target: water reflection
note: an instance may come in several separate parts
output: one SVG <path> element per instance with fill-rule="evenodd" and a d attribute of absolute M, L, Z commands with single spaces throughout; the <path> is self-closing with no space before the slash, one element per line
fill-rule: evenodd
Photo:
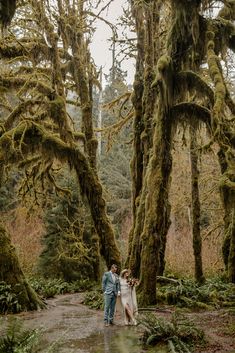
<path fill-rule="evenodd" d="M 124 327 L 118 330 L 109 329 L 104 330 L 104 350 L 96 353 L 127 353 L 131 352 L 133 353 L 137 353 L 141 352 L 141 349 L 139 344 L 138 335 L 135 329 L 136 328 Z"/>
<path fill-rule="evenodd" d="M 111 327 L 105 328 L 101 331 L 88 337 L 87 338 L 67 341 L 66 344 L 60 346 L 59 352 L 94 353 L 139 353 L 143 352 L 143 351 L 139 342 L 138 333 L 136 328 L 124 327 L 116 327 Z"/>
<path fill-rule="evenodd" d="M 138 328 L 134 327 L 120 327 L 116 326 L 111 328 L 106 328 L 98 333 L 90 336 L 86 339 L 81 340 L 77 340 L 76 344 L 72 346 L 77 348 L 72 352 L 81 353 L 131 353 L 168 353 L 168 349 L 165 344 L 156 346 L 147 350 L 143 350 L 139 340 Z"/>

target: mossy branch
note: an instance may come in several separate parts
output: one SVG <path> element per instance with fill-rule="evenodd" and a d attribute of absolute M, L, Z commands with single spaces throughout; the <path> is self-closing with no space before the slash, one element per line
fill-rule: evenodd
<path fill-rule="evenodd" d="M 0 137 L 0 164 L 9 162 L 13 163 L 17 160 L 22 159 L 22 154 L 19 154 L 17 147 L 22 143 L 22 151 L 24 158 L 40 151 L 42 155 L 47 158 L 56 158 L 63 163 L 68 163 L 71 167 L 75 169 L 79 182 L 82 195 L 87 198 L 95 227 L 100 240 L 100 251 L 106 262 L 108 267 L 113 263 L 117 263 L 120 267 L 120 253 L 115 242 L 114 233 L 109 219 L 106 213 L 106 204 L 102 194 L 102 187 L 95 172 L 88 162 L 87 158 L 82 152 L 76 144 L 71 141 L 70 144 L 65 143 L 58 137 L 49 133 L 38 124 L 31 122 L 26 125 L 17 127 L 7 132 Z M 14 139 L 14 145 L 11 143 Z"/>
<path fill-rule="evenodd" d="M 6 59 L 20 58 L 18 59 L 22 61 L 22 57 L 29 59 L 35 59 L 38 54 L 39 53 L 44 56 L 44 59 L 49 56 L 49 52 L 48 48 L 45 44 L 45 43 L 40 42 L 39 40 L 34 42 L 29 40 L 29 38 L 28 37 L 28 42 L 20 42 L 16 43 L 12 41 L 13 42 L 8 42 L 1 40 L 0 43 L 0 57 Z"/>
<path fill-rule="evenodd" d="M 185 117 L 189 122 L 189 123 L 194 121 L 194 119 L 200 120 L 201 121 L 206 124 L 207 127 L 210 128 L 211 120 L 211 114 L 210 110 L 203 106 L 192 102 L 184 102 L 177 104 L 171 108 L 171 115 L 173 120 L 178 120 L 178 121 L 182 120 L 183 121 Z"/>
<path fill-rule="evenodd" d="M 26 76 L 25 77 L 7 76 L 6 76 L 1 73 L 0 74 L 0 88 L 1 86 L 8 89 L 15 89 L 22 88 L 24 85 L 24 90 L 35 88 L 41 93 L 47 96 L 50 96 L 54 94 L 54 91 L 50 86 L 43 82 L 39 82 L 38 80 L 32 79 Z"/>
<path fill-rule="evenodd" d="M 198 97 L 204 97 L 205 95 L 208 97 L 211 104 L 212 106 L 214 103 L 214 93 L 213 91 L 207 83 L 196 73 L 192 71 L 181 71 L 176 75 L 175 79 L 175 83 L 177 91 L 181 92 L 181 91 L 185 92 L 185 88 L 186 89 L 190 91 L 196 91 Z"/>
<path fill-rule="evenodd" d="M 11 129 L 15 121 L 21 114 L 21 113 L 25 113 L 28 109 L 29 108 L 35 105 L 39 104 L 40 106 L 42 105 L 46 106 L 46 102 L 42 102 L 41 100 L 26 100 L 18 105 L 7 117 L 3 125 L 5 130 L 7 130 Z"/>

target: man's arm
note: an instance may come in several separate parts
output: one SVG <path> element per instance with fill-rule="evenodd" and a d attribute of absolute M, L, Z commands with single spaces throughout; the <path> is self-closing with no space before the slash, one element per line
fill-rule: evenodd
<path fill-rule="evenodd" d="M 102 290 L 104 293 L 106 289 L 107 279 L 107 273 L 104 273 L 104 274 L 102 278 Z"/>
<path fill-rule="evenodd" d="M 120 284 L 120 280 L 118 276 L 117 277 L 117 291 L 119 296 L 120 294 L 120 289 L 121 291 Z"/>

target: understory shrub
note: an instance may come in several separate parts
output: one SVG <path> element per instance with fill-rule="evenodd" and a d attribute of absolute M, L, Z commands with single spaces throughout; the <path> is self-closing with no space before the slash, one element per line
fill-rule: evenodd
<path fill-rule="evenodd" d="M 83 301 L 83 304 L 87 305 L 89 308 L 96 309 L 102 309 L 103 307 L 104 300 L 103 299 L 103 294 L 101 290 L 94 290 L 96 291 L 92 291 L 86 294 Z"/>
<path fill-rule="evenodd" d="M 41 335 L 41 330 L 37 329 L 33 329 L 27 330 L 23 329 L 22 322 L 16 319 L 11 319 L 8 324 L 0 339 L 0 353 L 36 353 L 38 348 Z"/>
<path fill-rule="evenodd" d="M 88 290 L 95 286 L 94 282 L 90 281 L 89 279 L 85 279 L 76 281 L 69 283 L 64 281 L 60 279 L 53 279 L 35 278 L 31 278 L 29 281 L 34 290 L 41 296 L 45 298 L 50 298 L 60 294 L 71 293 L 81 292 L 87 290 Z"/>
<path fill-rule="evenodd" d="M 0 314 L 15 313 L 17 313 L 21 311 L 21 306 L 18 301 L 17 296 L 13 291 L 11 285 L 9 285 L 4 282 L 0 282 Z"/>
<path fill-rule="evenodd" d="M 157 318 L 156 315 L 150 313 L 142 317 L 138 321 L 139 323 L 144 329 L 141 339 L 143 346 L 153 346 L 163 343 L 167 345 L 170 353 L 182 352 L 189 353 L 194 344 L 202 343 L 204 338 L 204 334 L 202 330 L 198 329 L 193 323 L 181 315 L 177 314 L 173 314 L 171 320 L 169 321 L 161 318 Z"/>
<path fill-rule="evenodd" d="M 227 306 L 234 306 L 235 302 L 234 285 L 226 282 L 219 278 L 215 278 L 213 279 L 209 279 L 202 285 L 197 284 L 194 280 L 179 280 L 174 284 L 162 285 L 157 288 L 157 296 L 158 302 L 162 302 L 167 304 L 174 305 L 181 307 L 197 308 L 208 309 L 212 307 L 216 307 L 217 308 Z"/>

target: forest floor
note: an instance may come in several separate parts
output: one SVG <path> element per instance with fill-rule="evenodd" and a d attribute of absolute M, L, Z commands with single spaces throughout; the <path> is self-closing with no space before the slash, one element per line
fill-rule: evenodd
<path fill-rule="evenodd" d="M 103 322 L 103 312 L 100 310 L 92 310 L 82 304 L 84 294 L 75 294 L 61 295 L 55 298 L 48 300 L 48 309 L 36 312 L 28 312 L 15 315 L 2 316 L 2 327 L 6 327 L 7 322 L 14 316 L 22 320 L 25 328 L 42 328 L 42 343 L 41 352 L 47 352 L 48 348 L 54 346 L 55 352 L 62 353 L 139 353 L 144 352 L 139 343 L 140 327 L 124 326 L 120 315 L 116 316 L 116 325 L 111 327 L 104 327 Z M 183 314 L 193 320 L 198 327 L 204 330 L 206 338 L 206 344 L 202 347 L 196 347 L 194 353 L 235 353 L 235 339 L 234 332 L 235 318 L 226 310 L 217 310 L 213 311 L 188 312 Z M 159 307 L 156 313 L 159 317 L 163 317 L 169 319 L 174 311 L 174 307 Z M 167 352 L 167 350 L 154 348 L 154 353 Z"/>

